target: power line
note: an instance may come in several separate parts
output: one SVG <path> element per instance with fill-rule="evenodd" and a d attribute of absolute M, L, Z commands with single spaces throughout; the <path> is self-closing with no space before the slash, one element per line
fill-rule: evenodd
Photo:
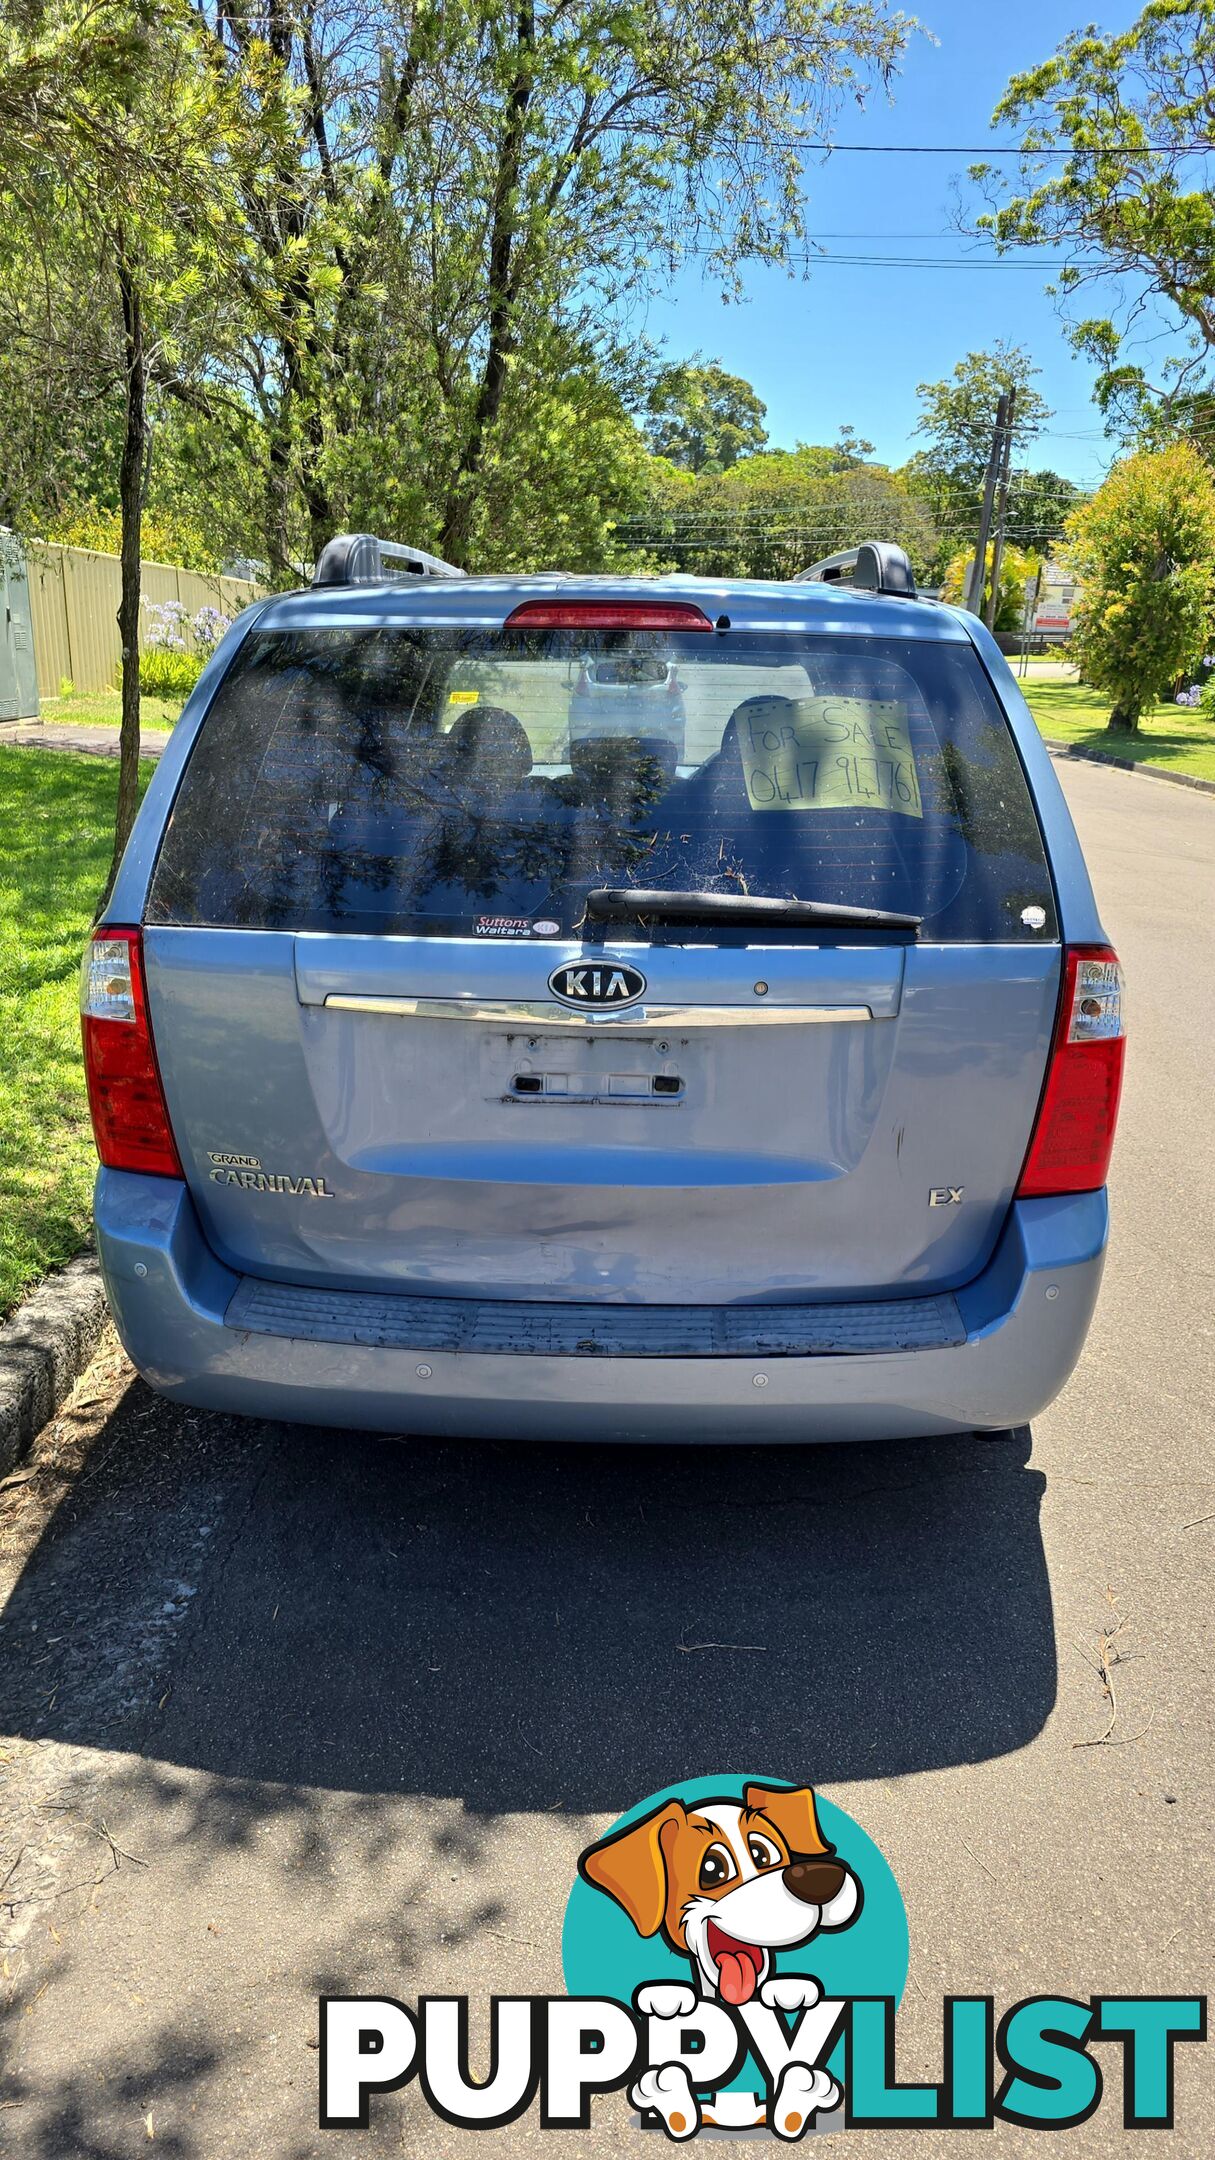
<path fill-rule="evenodd" d="M 845 231 L 827 231 L 816 233 L 815 238 L 822 241 L 875 242 L 919 242 L 968 239 L 990 236 L 990 228 L 966 228 L 957 225 L 923 232 Z M 1011 247 L 1017 243 L 1006 242 L 1004 246 Z"/>
<path fill-rule="evenodd" d="M 775 146 L 852 154 L 979 156 L 984 157 L 1070 158 L 1076 156 L 1122 156 L 1134 158 L 1144 155 L 1187 155 L 1210 154 L 1215 142 L 1077 145 L 1067 147 L 1014 145 L 984 145 L 976 146 L 909 144 L 843 143 L 820 140 L 799 142 L 795 137 Z"/>
<path fill-rule="evenodd" d="M 734 146 L 764 150 L 787 149 L 803 152 L 905 156 L 958 156 L 989 158 L 1062 159 L 1076 158 L 1209 155 L 1215 147 L 1215 141 L 1072 144 L 1066 146 L 1018 144 L 964 145 L 909 143 L 842 142 L 789 135 L 756 135 L 739 135 L 732 139 Z M 604 134 L 624 134 L 632 131 L 623 123 L 614 123 L 602 129 Z"/>
<path fill-rule="evenodd" d="M 1012 242 L 1000 253 L 941 256 L 848 253 L 809 248 L 768 257 L 757 255 L 750 259 L 760 267 L 783 269 L 792 264 L 807 267 L 836 264 L 878 267 L 1029 269 L 1054 273 L 1072 269 L 1111 278 L 1125 274 L 1116 267 L 1109 266 L 1100 258 L 1074 258 L 1054 256 L 1027 256 L 1017 253 Z M 716 250 L 708 244 L 687 249 L 687 256 L 712 257 Z M 856 237 L 881 239 L 880 235 L 861 235 Z"/>
<path fill-rule="evenodd" d="M 955 239 L 961 236 L 958 227 L 922 232 L 823 232 L 816 235 L 819 240 L 860 242 L 865 241 L 878 242 L 935 241 Z"/>
<path fill-rule="evenodd" d="M 832 265 L 890 268 L 895 267 L 950 269 L 990 268 L 1044 270 L 1056 272 L 1066 269 L 1098 269 L 1100 265 L 1093 262 L 1080 262 L 1052 257 L 1028 257 L 1012 255 L 981 256 L 945 256 L 941 257 L 835 253 L 807 251 L 799 254 L 790 254 L 783 260 L 813 267 Z"/>
<path fill-rule="evenodd" d="M 733 520 L 723 518 L 699 530 L 686 526 L 674 528 L 659 514 L 616 518 L 617 529 L 632 528 L 654 531 L 661 528 L 665 535 L 683 544 L 696 545 L 715 539 L 758 538 L 770 533 L 828 533 L 839 530 L 841 525 L 856 521 L 854 516 L 804 520 L 793 517 L 786 520 L 777 512 L 769 517 Z M 964 512 L 951 519 L 939 520 L 926 513 L 928 522 L 941 534 L 973 531 L 973 515 Z M 1024 518 L 1009 520 L 1006 529 L 1011 532 L 1041 531 L 1062 532 L 1062 525 L 1046 526 L 1039 519 Z M 889 511 L 874 514 L 894 515 Z"/>
<path fill-rule="evenodd" d="M 613 532 L 637 544 L 648 544 L 668 550 L 708 552 L 734 547 L 801 544 L 817 544 L 837 538 L 843 528 L 839 520 L 827 527 L 770 525 L 760 529 L 718 530 L 695 536 L 670 534 L 641 521 L 620 519 L 613 522 Z M 1045 528 L 1031 523 L 1007 525 L 1006 537 L 1024 539 L 1028 536 L 1046 543 L 1066 538 L 1064 527 Z M 941 542 L 973 545 L 973 521 L 963 525 L 935 527 L 931 536 Z"/>

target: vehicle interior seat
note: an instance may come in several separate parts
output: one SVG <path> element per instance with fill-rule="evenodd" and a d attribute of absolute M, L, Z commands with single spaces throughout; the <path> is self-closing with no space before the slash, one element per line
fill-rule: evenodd
<path fill-rule="evenodd" d="M 504 708 L 486 704 L 465 710 L 442 740 L 444 777 L 461 793 L 496 802 L 524 787 L 532 772 L 533 753 L 526 729 L 516 715 Z"/>
<path fill-rule="evenodd" d="M 557 783 L 566 801 L 631 824 L 646 820 L 667 795 L 676 775 L 677 749 L 663 738 L 634 736 L 585 736 L 572 739 L 569 752 L 571 772 Z"/>

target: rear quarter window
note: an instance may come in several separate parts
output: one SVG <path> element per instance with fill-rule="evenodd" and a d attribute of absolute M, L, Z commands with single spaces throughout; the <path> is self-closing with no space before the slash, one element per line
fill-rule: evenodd
<path fill-rule="evenodd" d="M 787 634 L 517 633 L 386 628 L 253 633 L 239 651 L 202 724 L 161 844 L 146 913 L 150 923 L 449 936 L 575 934 L 591 887 L 632 885 L 816 900 L 920 914 L 928 941 L 1041 941 L 1058 935 L 1041 829 L 1006 717 L 969 644 Z M 679 941 L 749 940 L 755 931 L 683 930 Z"/>

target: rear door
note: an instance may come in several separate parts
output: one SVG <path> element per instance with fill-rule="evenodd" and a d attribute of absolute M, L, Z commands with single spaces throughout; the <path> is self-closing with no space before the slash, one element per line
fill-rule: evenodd
<path fill-rule="evenodd" d="M 768 632 L 726 636 L 620 626 L 521 630 L 254 632 L 203 725 L 160 854 L 145 927 L 149 993 L 173 1128 L 211 1242 L 236 1267 L 289 1281 L 511 1298 L 720 1303 L 920 1292 L 957 1285 L 984 1264 L 1008 1208 L 1042 1086 L 1058 984 L 1059 940 L 1041 835 L 1007 725 L 970 643 Z M 673 667 L 684 732 L 626 733 L 612 700 L 578 694 L 588 677 L 644 678 Z M 859 916 L 826 928 L 789 921 L 775 901 L 852 907 Z M 746 901 L 742 922 L 694 921 L 698 894 Z"/>

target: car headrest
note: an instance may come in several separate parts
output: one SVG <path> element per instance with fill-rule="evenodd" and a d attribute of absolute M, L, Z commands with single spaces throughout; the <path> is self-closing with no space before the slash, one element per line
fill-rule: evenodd
<path fill-rule="evenodd" d="M 792 724 L 795 714 L 795 700 L 783 694 L 771 693 L 753 695 L 744 700 L 735 708 L 723 732 L 721 754 L 731 754 L 741 759 L 740 724 L 753 719 L 769 729 L 778 729 L 784 724 Z"/>
<path fill-rule="evenodd" d="M 452 766 L 452 778 L 457 782 L 496 793 L 507 793 L 523 785 L 531 772 L 534 758 L 527 733 L 517 716 L 505 709 L 486 704 L 463 711 L 444 739 Z"/>

